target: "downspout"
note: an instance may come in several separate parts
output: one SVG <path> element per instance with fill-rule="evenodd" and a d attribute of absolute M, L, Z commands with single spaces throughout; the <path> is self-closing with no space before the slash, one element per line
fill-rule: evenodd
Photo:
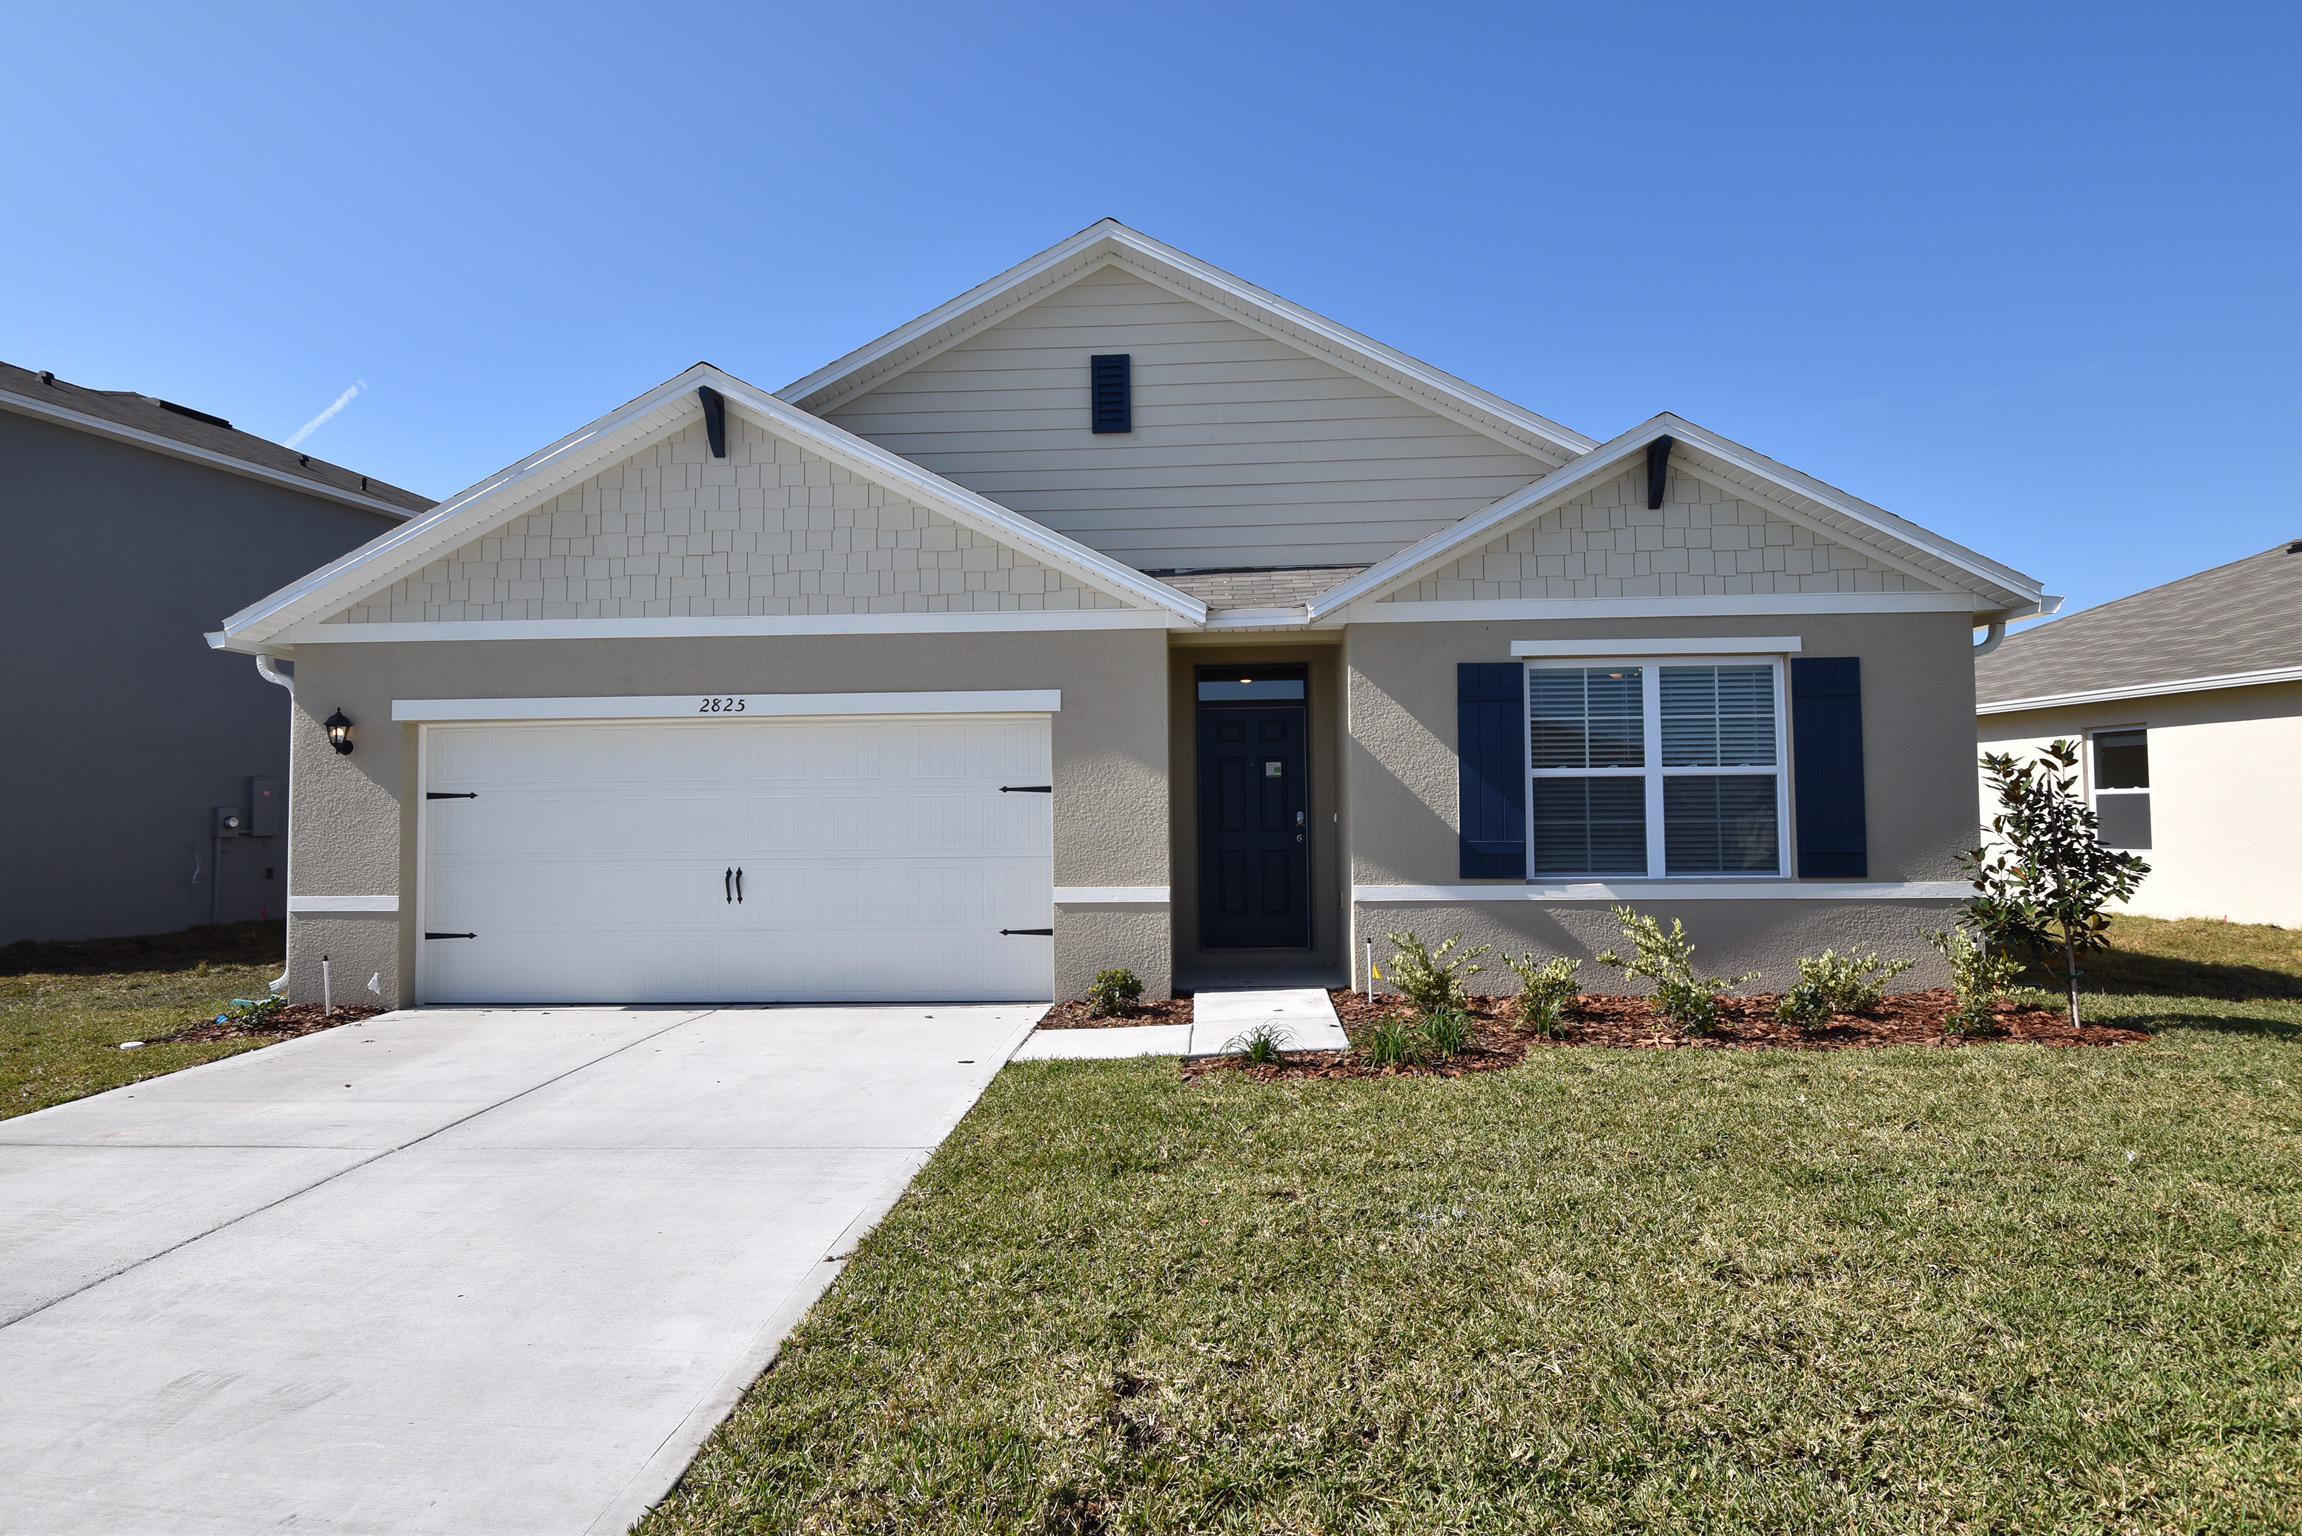
<path fill-rule="evenodd" d="M 258 654 L 255 658 L 256 669 L 262 678 L 289 691 L 291 702 L 291 733 L 293 729 L 293 691 L 292 662 L 287 673 L 280 670 L 275 658 L 267 654 Z M 292 864 L 294 841 L 290 823 L 282 861 L 283 893 L 293 893 Z M 283 998 L 287 992 L 289 976 L 286 958 L 284 953 L 282 974 L 267 984 L 268 991 Z M 288 911 L 293 896 L 283 894 L 283 923 L 293 921 Z M 293 764 L 293 750 L 291 742 L 291 783 Z"/>
<path fill-rule="evenodd" d="M 1977 658 L 1986 656 L 1998 648 L 2005 638 L 2006 624 L 2003 620 L 1989 622 L 1987 626 L 1985 638 L 1974 646 L 1972 654 Z"/>

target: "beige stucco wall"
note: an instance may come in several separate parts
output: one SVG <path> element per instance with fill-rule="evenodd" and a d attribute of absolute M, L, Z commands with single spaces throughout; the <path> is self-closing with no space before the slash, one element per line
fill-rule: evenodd
<path fill-rule="evenodd" d="M 1352 886 L 1488 886 L 1507 894 L 1520 882 L 1462 880 L 1458 863 L 1455 668 L 1462 661 L 1507 661 L 1514 640 L 1593 640 L 1635 654 L 1639 639 L 1797 636 L 1806 655 L 1861 658 L 1870 882 L 1954 881 L 1958 854 L 1973 842 L 1977 802 L 1969 745 L 1974 694 L 1969 623 L 1955 614 L 1868 614 L 1723 618 L 1358 625 L 1345 634 L 1345 684 L 1349 726 L 1344 779 L 1352 807 Z M 1684 915 L 1706 963 L 1725 969 L 1782 969 L 1796 954 L 1872 941 L 1923 961 L 1905 984 L 1924 984 L 1937 974 L 1914 933 L 1921 926 L 1939 926 L 1947 902 L 1764 900 L 1646 903 L 1661 915 Z M 1353 961 L 1361 969 L 1364 940 L 1408 924 L 1432 939 L 1456 930 L 1517 949 L 1571 943 L 1604 948 L 1605 904 L 1544 906 L 1523 899 L 1438 903 L 1422 911 L 1353 899 Z M 1501 991 L 1512 985 L 1506 975 L 1481 978 Z"/>
<path fill-rule="evenodd" d="M 2093 732 L 2142 728 L 2148 731 L 2153 847 L 2142 854 L 2153 867 L 2129 909 L 2142 914 L 2167 917 L 2210 917 L 2302 928 L 2302 707 L 2302 683 L 2179 694 L 2057 709 L 1979 716 L 1981 751 L 2031 751 L 2058 737 L 2081 739 Z"/>
<path fill-rule="evenodd" d="M 1663 506 L 1649 508 L 1643 467 L 1627 471 L 1519 529 L 1488 543 L 1431 576 L 1384 598 L 1388 602 L 1537 598 L 1545 599 L 1931 590 L 1931 586 L 1676 467 L 1669 471 Z"/>
<path fill-rule="evenodd" d="M 664 439 L 350 608 L 332 622 L 360 623 L 671 616 L 1046 610 L 1123 607 L 1116 599 L 863 478 L 730 411 L 723 459 L 713 459 L 701 421 Z"/>
<path fill-rule="evenodd" d="M 1008 689 L 1060 689 L 1064 700 L 1052 723 L 1055 884 L 1059 886 L 1160 886 L 1169 884 L 1166 637 L 1160 630 L 990 634 L 305 645 L 297 656 L 292 783 L 294 896 L 398 896 L 397 917 L 295 915 L 290 924 L 290 989 L 297 1000 L 318 997 L 320 956 L 332 955 L 341 999 L 347 959 L 359 985 L 380 970 L 387 1004 L 412 999 L 418 911 L 416 838 L 417 726 L 391 723 L 393 699 Z M 1057 990 L 1071 996 L 1103 965 L 1127 965 L 1142 975 L 1153 996 L 1166 996 L 1171 983 L 1166 909 L 1082 905 L 1057 907 L 1054 939 Z M 330 750 L 317 723 L 339 706 L 356 724 L 356 751 L 346 758 Z"/>

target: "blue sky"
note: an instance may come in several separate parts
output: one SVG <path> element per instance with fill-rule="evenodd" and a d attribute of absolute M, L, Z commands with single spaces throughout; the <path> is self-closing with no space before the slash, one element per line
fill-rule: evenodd
<path fill-rule="evenodd" d="M 94 386 L 158 393 L 284 439 L 356 382 L 366 389 L 305 442 L 312 453 L 442 496 L 702 358 L 774 388 L 1107 213 L 1600 439 L 1669 408 L 2034 573 L 2081 607 L 2302 535 L 2302 502 L 2287 457 L 2302 417 L 2302 102 L 2290 79 L 2302 18 L 2295 6 L 1299 6 L 488 6 L 44 6 L 13 11 L 0 178 L 0 357 Z"/>

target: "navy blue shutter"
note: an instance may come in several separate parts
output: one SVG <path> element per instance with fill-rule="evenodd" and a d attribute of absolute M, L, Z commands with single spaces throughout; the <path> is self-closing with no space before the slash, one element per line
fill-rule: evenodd
<path fill-rule="evenodd" d="M 1796 657 L 1791 660 L 1791 716 L 1798 876 L 1804 878 L 1867 878 L 1866 810 L 1859 657 Z"/>
<path fill-rule="evenodd" d="M 1460 874 L 1467 878 L 1526 878 L 1525 796 L 1528 765 L 1524 747 L 1525 668 L 1518 663 L 1458 663 L 1458 725 Z"/>
<path fill-rule="evenodd" d="M 1094 434 L 1130 433 L 1132 429 L 1131 398 L 1131 355 L 1126 354 L 1091 355 L 1091 429 Z"/>

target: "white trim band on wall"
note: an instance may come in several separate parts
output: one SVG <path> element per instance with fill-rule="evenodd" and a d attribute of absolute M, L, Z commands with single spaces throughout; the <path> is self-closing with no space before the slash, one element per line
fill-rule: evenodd
<path fill-rule="evenodd" d="M 716 722 L 754 718 L 879 715 L 991 714 L 1047 714 L 1061 710 L 1060 690 L 972 691 L 781 694 L 698 693 L 667 696 L 609 696 L 393 700 L 392 719 L 399 722 L 514 721 L 521 720 L 696 720 Z"/>
<path fill-rule="evenodd" d="M 1185 622 L 1165 611 L 1126 609 L 767 615 L 707 615 L 674 617 L 440 621 L 308 622 L 292 627 L 275 642 L 282 645 L 527 640 L 1011 633 L 1162 629 Z"/>
<path fill-rule="evenodd" d="M 351 895 L 347 896 L 290 896 L 287 909 L 291 915 L 356 914 L 393 914 L 399 911 L 399 898 L 393 895 Z"/>
<path fill-rule="evenodd" d="M 1165 906 L 1171 903 L 1170 886 L 1109 887 L 1059 886 L 1054 888 L 1053 899 L 1057 905 Z"/>
<path fill-rule="evenodd" d="M 1606 656 L 1694 656 L 1799 654 L 1803 648 L 1800 636 L 1758 636 L 1661 639 L 1619 639 L 1610 637 L 1579 640 L 1552 640 L 1512 641 L 1509 655 L 1522 659 Z"/>
<path fill-rule="evenodd" d="M 1353 901 L 1365 904 L 1428 904 L 1526 902 L 1572 903 L 1591 902 L 1638 904 L 1643 902 L 1713 900 L 1912 901 L 1958 900 L 1973 894 L 1971 885 L 1961 881 L 1904 882 L 1727 881 L 1653 880 L 1641 881 L 1473 885 L 1360 885 L 1353 888 Z"/>

